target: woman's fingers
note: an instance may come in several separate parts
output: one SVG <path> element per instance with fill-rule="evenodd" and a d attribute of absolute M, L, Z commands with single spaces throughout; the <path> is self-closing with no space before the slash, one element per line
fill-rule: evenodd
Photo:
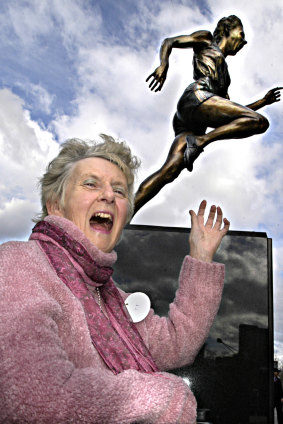
<path fill-rule="evenodd" d="M 215 223 L 214 227 L 219 230 L 220 230 L 222 224 L 223 216 L 222 210 L 221 207 L 218 206 L 217 209 L 217 214 Z"/>
<path fill-rule="evenodd" d="M 207 203 L 206 200 L 202 200 L 202 202 L 200 204 L 198 212 L 198 216 L 203 217 L 204 217 L 206 207 Z"/>
<path fill-rule="evenodd" d="M 215 205 L 212 205 L 210 209 L 206 224 L 205 225 L 205 226 L 210 227 L 212 228 L 213 226 L 214 221 L 215 217 L 215 214 L 217 209 Z"/>
<path fill-rule="evenodd" d="M 223 236 L 228 232 L 230 227 L 230 223 L 228 219 L 226 218 L 223 219 L 224 225 L 224 226 L 222 230 L 221 231 L 223 232 Z"/>
<path fill-rule="evenodd" d="M 206 200 L 204 200 L 200 203 L 197 215 L 193 210 L 188 211 L 190 212 L 192 224 L 198 222 L 208 228 L 215 229 L 219 231 L 223 231 L 224 234 L 228 232 L 230 226 L 230 222 L 225 218 L 223 220 L 223 213 L 221 207 L 213 205 L 210 207 L 209 214 L 206 222 L 204 225 L 204 217 L 207 204 Z M 221 230 L 222 224 L 224 224 L 222 229 Z"/>

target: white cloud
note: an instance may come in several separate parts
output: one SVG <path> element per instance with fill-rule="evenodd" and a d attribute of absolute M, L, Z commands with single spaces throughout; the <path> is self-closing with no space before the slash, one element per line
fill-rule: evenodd
<path fill-rule="evenodd" d="M 5 241 L 22 239 L 25 240 L 28 238 L 31 229 L 34 224 L 32 224 L 31 219 L 38 211 L 37 204 L 30 201 L 26 199 L 12 198 L 9 202 L 5 202 L 1 207 L 0 212 L 0 226 L 1 230 L 0 234 L 1 242 Z"/>
<path fill-rule="evenodd" d="M 27 85 L 24 89 L 29 91 L 29 94 L 35 98 L 38 103 L 38 110 L 41 110 L 47 114 L 51 113 L 52 108 L 52 104 L 54 100 L 55 96 L 54 95 L 50 95 L 48 91 L 38 84 L 27 84 Z"/>
<path fill-rule="evenodd" d="M 8 17 L 13 29 L 19 40 L 24 46 L 29 46 L 33 44 L 38 36 L 47 34 L 50 30 L 50 24 L 52 24 L 50 17 L 50 9 L 45 1 L 39 2 L 28 1 L 23 3 L 16 2 L 12 0 L 8 6 Z"/>
<path fill-rule="evenodd" d="M 24 104 L 20 98 L 7 89 L 0 90 L 0 179 L 1 183 L 0 204 L 0 226 L 1 230 L 0 235 L 1 240 L 10 238 L 21 237 L 28 232 L 31 226 L 31 220 L 35 213 L 40 211 L 39 194 L 36 187 L 38 179 L 43 173 L 48 161 L 56 155 L 58 151 L 58 145 L 55 141 L 51 133 L 41 127 L 30 119 L 29 114 L 24 108 Z"/>
<path fill-rule="evenodd" d="M 92 6 L 90 12 L 90 6 L 80 1 L 72 0 L 60 0 L 60 3 L 56 0 L 42 0 L 39 2 L 32 0 L 28 0 L 24 2 L 19 2 L 16 0 L 11 0 L 7 8 L 8 12 L 7 17 L 18 40 L 25 48 L 29 48 L 41 42 L 41 37 L 50 36 L 56 33 L 63 40 L 64 46 L 72 51 L 79 44 L 81 45 L 85 43 L 89 44 L 97 34 L 97 30 L 100 29 L 101 21 L 99 10 Z"/>

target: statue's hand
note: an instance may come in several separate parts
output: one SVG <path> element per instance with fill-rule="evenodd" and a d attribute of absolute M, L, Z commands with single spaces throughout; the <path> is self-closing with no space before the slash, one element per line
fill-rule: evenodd
<path fill-rule="evenodd" d="M 225 217 L 224 220 L 221 208 L 213 205 L 210 209 L 207 221 L 204 224 L 204 215 L 206 207 L 206 202 L 204 199 L 200 204 L 198 214 L 191 210 L 190 212 L 192 225 L 189 240 L 191 257 L 202 261 L 211 262 L 223 238 L 229 230 L 230 223 Z M 222 223 L 224 224 L 222 228 Z"/>
<path fill-rule="evenodd" d="M 281 94 L 280 90 L 283 89 L 283 87 L 277 87 L 268 91 L 266 95 L 264 96 L 265 104 L 268 105 L 272 104 L 272 103 L 280 101 Z"/>
<path fill-rule="evenodd" d="M 156 68 L 154 72 L 147 77 L 146 82 L 147 82 L 152 78 L 151 83 L 150 81 L 149 87 L 151 90 L 156 92 L 161 90 L 166 79 L 168 68 L 168 66 L 166 66 L 160 65 L 160 66 Z"/>

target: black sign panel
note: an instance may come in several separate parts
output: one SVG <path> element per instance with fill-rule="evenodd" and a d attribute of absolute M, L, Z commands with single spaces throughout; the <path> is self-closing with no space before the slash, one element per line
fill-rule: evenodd
<path fill-rule="evenodd" d="M 198 355 L 193 365 L 172 371 L 191 381 L 191 388 L 198 402 L 198 422 L 217 424 L 240 424 L 273 423 L 272 387 L 273 383 L 273 332 L 272 269 L 271 240 L 263 233 L 239 232 L 230 231 L 224 239 L 214 261 L 224 263 L 226 268 L 225 285 L 220 309 L 205 343 Z M 126 292 L 142 291 L 150 297 L 152 306 L 157 314 L 165 316 L 173 299 L 177 288 L 178 276 L 184 256 L 189 253 L 188 237 L 189 229 L 130 225 L 125 230 L 122 238 L 117 248 L 118 258 L 113 277 L 118 286 Z"/>

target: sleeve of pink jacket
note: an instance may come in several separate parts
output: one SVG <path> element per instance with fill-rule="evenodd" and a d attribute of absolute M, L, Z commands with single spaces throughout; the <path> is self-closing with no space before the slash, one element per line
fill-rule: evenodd
<path fill-rule="evenodd" d="M 155 374 L 146 374 L 131 370 L 125 371 L 116 376 L 103 365 L 88 367 L 77 366 L 65 349 L 58 330 L 60 321 L 64 319 L 61 305 L 55 299 L 43 290 L 36 280 L 42 278 L 43 270 L 39 269 L 37 261 L 31 250 L 30 257 L 30 267 L 27 266 L 28 257 L 22 258 L 16 250 L 8 247 L 0 259 L 0 422 L 10 423 L 61 424 L 127 424 L 132 423 L 155 424 L 194 424 L 196 419 L 196 402 L 189 388 L 180 377 L 165 373 Z M 205 331 L 199 328 L 203 322 L 202 311 L 207 308 L 211 310 L 207 315 L 211 323 L 218 306 L 220 295 L 220 271 L 217 279 L 214 264 L 210 267 L 201 263 L 197 265 L 201 272 L 195 283 L 195 266 L 191 267 L 192 259 L 186 259 L 183 267 L 180 286 L 168 320 L 156 317 L 152 314 L 146 320 L 141 331 L 150 347 L 160 367 L 167 369 L 187 360 L 186 348 L 180 341 L 183 335 L 193 340 L 196 332 L 198 342 L 192 342 L 195 350 L 201 345 L 208 330 L 208 324 L 205 324 Z M 180 350 L 170 347 L 168 351 L 168 361 L 161 353 L 163 344 L 159 345 L 160 339 L 164 336 L 173 346 L 177 340 Z M 208 285 L 214 283 L 218 295 L 213 294 L 213 289 L 203 292 L 205 285 L 203 278 Z M 199 320 L 199 324 L 185 324 L 186 316 L 190 322 L 195 318 Z M 70 345 L 80 342 L 72 339 L 73 330 L 70 326 Z M 192 312 L 201 305 L 199 314 Z M 186 302 L 181 298 L 190 296 Z M 178 364 L 174 360 L 175 351 Z M 213 302 L 209 300 L 210 296 L 214 298 Z M 32 269 L 36 270 L 35 277 Z"/>
<path fill-rule="evenodd" d="M 207 263 L 186 256 L 183 262 L 179 278 L 179 287 L 176 293 L 174 301 L 170 306 L 168 318 L 156 316 L 152 310 L 146 319 L 137 326 L 153 357 L 160 370 L 166 370 L 175 368 L 192 363 L 197 354 L 205 341 L 220 304 L 224 281 L 224 265 L 215 262 Z"/>

